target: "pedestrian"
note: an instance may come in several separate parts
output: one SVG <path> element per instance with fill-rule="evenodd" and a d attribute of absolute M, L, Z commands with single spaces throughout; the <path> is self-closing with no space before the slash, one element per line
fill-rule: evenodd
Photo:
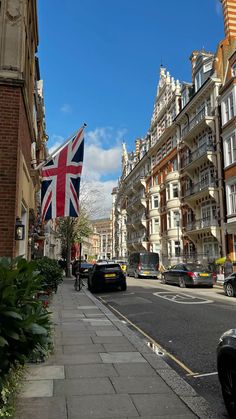
<path fill-rule="evenodd" d="M 225 278 L 230 275 L 233 271 L 233 265 L 229 256 L 228 257 L 227 255 L 226 260 L 224 264 L 224 274 Z"/>

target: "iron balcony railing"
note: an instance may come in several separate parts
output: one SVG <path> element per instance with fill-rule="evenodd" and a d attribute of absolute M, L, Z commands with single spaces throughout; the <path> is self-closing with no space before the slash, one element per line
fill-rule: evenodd
<path fill-rule="evenodd" d="M 210 187 L 217 187 L 217 181 L 212 177 L 208 178 L 207 178 L 191 186 L 184 191 L 183 196 L 186 197 L 197 193 L 201 191 Z"/>
<path fill-rule="evenodd" d="M 213 143 L 205 143 L 199 147 L 191 153 L 190 154 L 189 156 L 182 160 L 182 168 L 186 167 L 188 165 L 209 151 L 215 151 L 215 147 Z"/>
<path fill-rule="evenodd" d="M 206 217 L 208 218 L 205 218 L 197 220 L 187 223 L 186 228 L 185 226 L 186 231 L 200 230 L 201 229 L 208 228 L 212 226 L 218 226 L 218 220 L 214 218 L 210 217 Z"/>
<path fill-rule="evenodd" d="M 182 137 L 183 137 L 193 128 L 197 125 L 207 116 L 212 116 L 212 108 L 209 106 L 205 106 L 199 111 L 189 123 L 189 124 L 182 129 Z"/>

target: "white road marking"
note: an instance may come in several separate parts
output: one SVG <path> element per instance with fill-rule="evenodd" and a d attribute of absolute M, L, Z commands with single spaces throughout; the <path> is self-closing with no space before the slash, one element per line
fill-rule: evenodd
<path fill-rule="evenodd" d="M 177 294 L 172 292 L 167 291 L 163 292 L 157 292 L 152 294 L 160 298 L 177 303 L 182 304 L 200 304 L 213 303 L 213 301 L 211 300 L 201 298 L 182 293 L 181 294 Z M 194 300 L 201 300 L 199 301 L 192 301 Z M 186 300 L 188 301 L 183 301 Z"/>
<path fill-rule="evenodd" d="M 201 374 L 193 375 L 194 378 L 205 377 L 209 376 L 218 375 L 218 372 L 215 372 L 211 373 Z"/>

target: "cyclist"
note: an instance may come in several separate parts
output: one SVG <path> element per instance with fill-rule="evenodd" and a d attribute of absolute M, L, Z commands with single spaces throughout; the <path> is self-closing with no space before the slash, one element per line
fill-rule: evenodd
<path fill-rule="evenodd" d="M 74 287 L 76 291 L 81 289 L 84 284 L 82 278 L 80 274 L 80 268 L 81 264 L 80 260 L 76 260 L 76 258 L 72 264 L 72 275 L 76 277 L 75 278 Z"/>

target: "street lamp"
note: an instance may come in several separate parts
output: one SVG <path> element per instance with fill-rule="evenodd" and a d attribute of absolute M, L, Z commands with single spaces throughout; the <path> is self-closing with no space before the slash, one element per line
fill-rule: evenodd
<path fill-rule="evenodd" d="M 24 240 L 25 234 L 25 227 L 22 223 L 22 220 L 18 217 L 16 217 L 15 230 L 15 240 Z"/>
<path fill-rule="evenodd" d="M 180 216 L 179 212 L 176 212 L 175 214 L 175 218 L 177 229 L 177 243 L 178 241 L 177 256 L 179 260 L 180 252 L 180 230 L 179 232 L 180 226 Z"/>

